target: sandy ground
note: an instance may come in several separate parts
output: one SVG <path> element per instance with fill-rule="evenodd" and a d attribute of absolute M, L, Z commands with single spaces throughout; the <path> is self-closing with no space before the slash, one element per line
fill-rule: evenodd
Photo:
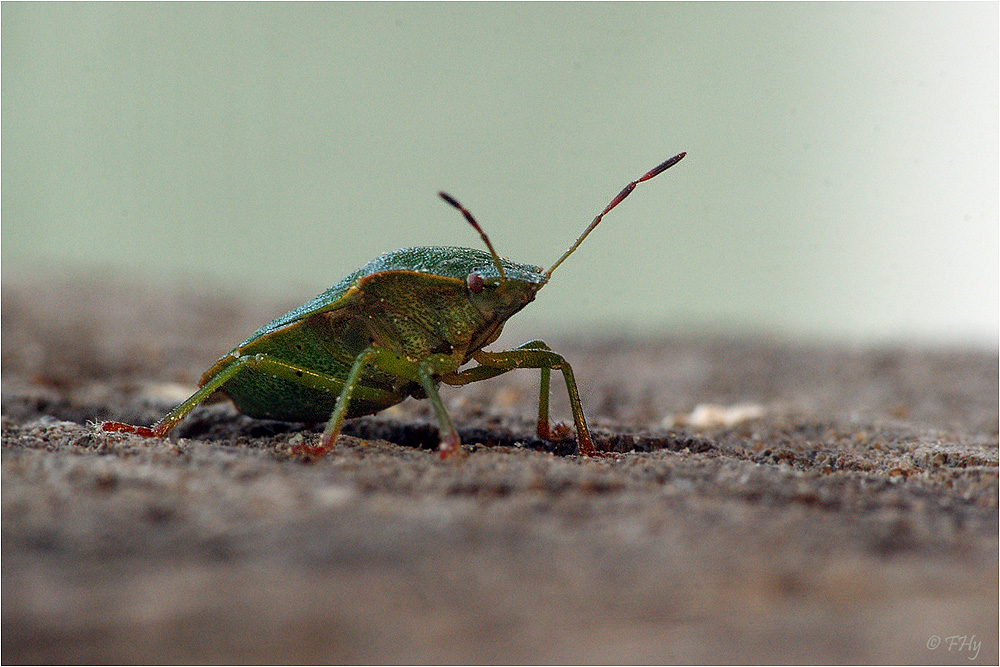
<path fill-rule="evenodd" d="M 183 291 L 79 280 L 4 286 L 2 301 L 2 657 L 4 662 L 635 663 L 706 662 L 998 663 L 998 353 L 912 347 L 865 349 L 705 336 L 635 340 L 547 339 L 573 363 L 599 447 L 618 453 L 605 459 L 579 459 L 570 443 L 545 444 L 532 437 L 538 373 L 520 372 L 443 394 L 468 446 L 466 457 L 442 463 L 431 452 L 437 434 L 427 402 L 414 402 L 350 423 L 336 453 L 310 465 L 288 457 L 289 447 L 318 433 L 301 425 L 249 420 L 223 402 L 196 410 L 172 443 L 97 432 L 92 422 L 112 418 L 151 423 L 187 395 L 208 365 L 289 303 L 249 304 Z M 553 382 L 554 414 L 569 418 L 563 390 Z"/>

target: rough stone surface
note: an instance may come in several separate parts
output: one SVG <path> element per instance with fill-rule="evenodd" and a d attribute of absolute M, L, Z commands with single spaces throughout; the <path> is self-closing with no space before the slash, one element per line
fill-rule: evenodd
<path fill-rule="evenodd" d="M 223 402 L 195 410 L 171 442 L 97 432 L 92 422 L 112 418 L 150 424 L 186 396 L 206 367 L 281 308 L 173 289 L 113 285 L 97 280 L 5 286 L 2 301 L 2 657 L 4 662 L 619 663 L 998 663 L 998 354 L 992 351 L 891 347 L 872 349 L 705 336 L 636 340 L 548 339 L 573 363 L 598 445 L 615 455 L 586 461 L 573 455 L 573 442 L 545 443 L 532 436 L 538 373 L 525 371 L 443 393 L 466 444 L 466 456 L 440 463 L 432 451 L 437 434 L 427 402 L 409 401 L 380 415 L 350 422 L 335 454 L 308 465 L 289 456 L 291 445 L 319 437 L 317 428 L 247 419 Z M 562 384 L 553 382 L 553 412 L 569 418 Z"/>

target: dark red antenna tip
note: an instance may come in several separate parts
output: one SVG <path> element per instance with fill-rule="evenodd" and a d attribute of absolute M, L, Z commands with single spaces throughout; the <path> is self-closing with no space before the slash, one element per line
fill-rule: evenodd
<path fill-rule="evenodd" d="M 645 174 L 636 181 L 641 182 L 652 178 L 656 176 L 677 163 L 686 156 L 686 152 L 682 152 L 677 155 L 665 161 Z"/>
<path fill-rule="evenodd" d="M 443 191 L 438 193 L 440 197 L 452 206 L 459 210 L 472 227 L 478 232 L 488 249 L 503 281 L 507 280 L 507 278 L 498 255 L 488 237 L 469 211 L 455 199 Z"/>

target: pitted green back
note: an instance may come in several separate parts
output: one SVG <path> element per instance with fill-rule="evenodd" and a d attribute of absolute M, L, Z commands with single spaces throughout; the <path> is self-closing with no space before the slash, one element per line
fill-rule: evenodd
<path fill-rule="evenodd" d="M 500 276 L 490 254 L 482 250 L 456 247 L 412 247 L 386 253 L 376 258 L 356 272 L 362 276 L 390 270 L 405 270 L 464 280 L 471 272 L 477 272 L 486 280 L 498 280 Z M 501 262 L 508 279 L 534 284 L 545 283 L 545 278 L 540 267 L 520 264 L 501 258 Z"/>
<path fill-rule="evenodd" d="M 303 318 L 319 313 L 337 309 L 344 306 L 346 293 L 363 278 L 388 271 L 407 271 L 454 279 L 464 282 L 470 273 L 477 272 L 487 282 L 499 282 L 500 276 L 490 254 L 484 251 L 468 248 L 435 246 L 406 248 L 382 254 L 311 300 L 268 323 L 245 340 L 239 346 L 245 346 L 257 339 Z M 501 262 L 508 279 L 534 285 L 543 285 L 547 280 L 541 267 L 515 263 L 502 257 Z"/>

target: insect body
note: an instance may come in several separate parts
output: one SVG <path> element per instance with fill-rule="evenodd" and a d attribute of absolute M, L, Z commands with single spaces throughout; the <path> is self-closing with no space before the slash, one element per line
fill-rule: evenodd
<path fill-rule="evenodd" d="M 480 235 L 489 252 L 467 248 L 437 247 L 408 248 L 383 254 L 310 301 L 262 327 L 209 369 L 201 379 L 198 390 L 151 428 L 106 421 L 102 430 L 134 433 L 149 437 L 164 437 L 195 407 L 217 391 L 227 395 L 239 410 L 250 417 L 309 422 L 328 422 L 318 445 L 297 447 L 298 453 L 317 457 L 332 449 L 344 419 L 378 412 L 411 396 L 430 400 L 440 427 L 442 459 L 458 450 L 460 439 L 437 390 L 439 384 L 462 385 L 494 377 L 518 368 L 540 368 L 541 386 L 537 432 L 542 439 L 551 439 L 548 412 L 550 371 L 561 370 L 568 392 L 581 455 L 595 455 L 572 369 L 565 359 L 541 341 L 531 341 L 509 351 L 489 352 L 482 349 L 498 338 L 506 321 L 532 301 L 554 271 L 582 242 L 608 212 L 629 195 L 638 183 L 654 177 L 685 157 L 684 152 L 662 163 L 625 187 L 549 270 L 501 259 L 472 215 L 447 193 L 439 194 L 460 212 Z M 471 360 L 478 365 L 460 371 Z"/>

